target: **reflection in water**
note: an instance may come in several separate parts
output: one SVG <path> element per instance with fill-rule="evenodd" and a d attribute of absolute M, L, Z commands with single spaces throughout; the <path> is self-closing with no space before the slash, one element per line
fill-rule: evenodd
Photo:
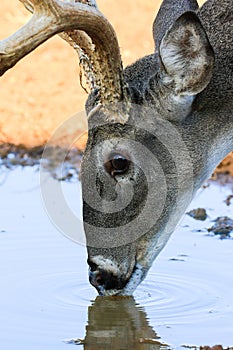
<path fill-rule="evenodd" d="M 88 324 L 86 328 L 86 336 L 84 342 L 84 350 L 129 350 L 133 349 L 138 350 L 155 350 L 166 349 L 166 346 L 161 344 L 158 340 L 159 338 L 149 324 L 145 311 L 135 303 L 134 297 L 97 297 L 92 306 L 88 307 Z"/>

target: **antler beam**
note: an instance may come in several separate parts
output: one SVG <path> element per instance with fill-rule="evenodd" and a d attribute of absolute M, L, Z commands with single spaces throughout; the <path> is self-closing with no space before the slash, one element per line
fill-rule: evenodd
<path fill-rule="evenodd" d="M 47 40 L 56 34 L 69 31 L 81 30 L 87 33 L 95 46 L 96 58 L 95 63 L 99 72 L 100 96 L 100 102 L 104 104 L 113 102 L 117 100 L 120 101 L 124 99 L 124 89 L 122 64 L 118 42 L 114 29 L 108 21 L 96 7 L 84 4 L 79 2 L 77 3 L 64 2 L 57 0 L 19 0 L 31 11 L 33 11 L 33 15 L 29 22 L 12 35 L 4 40 L 0 41 L 0 76 L 17 63 L 21 59 Z"/>

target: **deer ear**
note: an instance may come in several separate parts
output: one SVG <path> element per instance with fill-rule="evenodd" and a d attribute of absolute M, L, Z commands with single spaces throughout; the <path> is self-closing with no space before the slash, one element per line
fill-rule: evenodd
<path fill-rule="evenodd" d="M 176 95 L 195 95 L 203 90 L 207 85 L 211 79 L 214 63 L 214 53 L 200 20 L 194 12 L 186 12 L 179 17 L 166 33 L 161 41 L 159 49 L 159 55 L 164 78 L 168 81 L 173 81 Z"/>
<path fill-rule="evenodd" d="M 153 34 L 156 47 L 157 48 L 158 48 L 160 44 L 163 37 L 167 31 L 175 21 L 179 17 L 184 13 L 190 11 L 196 12 L 199 8 L 198 4 L 196 0 L 163 0 L 157 15 L 154 21 L 153 26 Z"/>

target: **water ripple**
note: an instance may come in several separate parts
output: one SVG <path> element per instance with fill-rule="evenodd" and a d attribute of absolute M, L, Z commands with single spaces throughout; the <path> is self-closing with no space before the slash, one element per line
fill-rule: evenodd
<path fill-rule="evenodd" d="M 61 307 L 69 309 L 74 309 L 85 308 L 89 306 L 92 300 L 94 300 L 97 295 L 93 287 L 91 288 L 90 284 L 84 279 L 78 277 L 76 272 L 68 272 L 62 275 L 58 274 L 48 275 L 44 276 L 44 283 L 49 287 L 50 285 L 50 291 L 49 303 L 51 303 L 51 298 L 52 296 L 53 303 L 58 305 Z"/>
<path fill-rule="evenodd" d="M 197 279 L 189 278 L 191 279 L 184 279 L 178 275 L 161 274 L 157 273 L 151 273 L 148 282 L 141 284 L 135 294 L 135 298 L 138 303 L 153 311 L 157 321 L 170 321 L 179 319 L 179 322 L 187 322 L 188 320 L 193 321 L 194 317 L 197 318 L 205 314 L 206 316 L 215 308 L 217 301 L 216 290 L 208 285 Z"/>

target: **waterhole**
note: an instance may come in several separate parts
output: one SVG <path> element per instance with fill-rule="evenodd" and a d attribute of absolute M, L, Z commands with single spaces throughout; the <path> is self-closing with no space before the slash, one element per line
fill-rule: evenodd
<path fill-rule="evenodd" d="M 233 239 L 221 240 L 216 236 L 209 236 L 207 229 L 218 214 L 231 216 L 232 206 L 226 206 L 224 200 L 229 194 L 229 189 L 212 185 L 199 194 L 192 204 L 192 209 L 204 204 L 208 212 L 208 220 L 200 223 L 187 216 L 174 233 L 168 244 L 153 265 L 146 279 L 138 288 L 132 297 L 97 297 L 96 290 L 88 284 L 85 247 L 74 243 L 59 233 L 49 220 L 41 202 L 38 173 L 33 169 L 19 169 L 9 173 L 0 188 L 1 204 L 0 239 L 0 274 L 1 278 L 0 299 L 0 349 L 46 349 L 50 350 L 69 349 L 80 343 L 79 348 L 92 350 L 105 349 L 178 349 L 184 346 L 196 346 L 221 344 L 225 347 L 233 346 L 233 314 L 232 273 Z M 72 199 L 71 192 L 75 189 L 81 196 L 79 184 L 63 184 L 69 200 L 77 201 L 77 196 Z"/>

